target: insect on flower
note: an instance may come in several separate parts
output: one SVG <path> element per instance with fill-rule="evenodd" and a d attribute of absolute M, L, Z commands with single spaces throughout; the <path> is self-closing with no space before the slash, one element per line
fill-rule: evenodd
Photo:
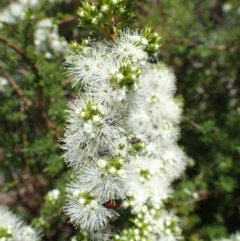
<path fill-rule="evenodd" d="M 140 139 L 136 138 L 137 137 L 132 137 L 130 140 L 130 142 L 132 145 L 137 144 L 140 142 Z"/>
<path fill-rule="evenodd" d="M 110 153 L 109 149 L 106 148 L 98 151 L 98 155 L 101 157 L 105 156 L 109 156 L 110 154 Z"/>
<path fill-rule="evenodd" d="M 103 204 L 103 206 L 109 209 L 116 209 L 120 207 L 122 203 L 122 200 L 121 199 L 117 199 L 115 200 L 111 200 Z"/>
<path fill-rule="evenodd" d="M 147 60 L 148 62 L 152 64 L 156 64 L 158 62 L 157 58 L 153 57 L 149 57 Z"/>

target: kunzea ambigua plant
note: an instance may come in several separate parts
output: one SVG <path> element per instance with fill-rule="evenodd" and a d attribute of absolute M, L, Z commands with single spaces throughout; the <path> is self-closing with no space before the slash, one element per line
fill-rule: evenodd
<path fill-rule="evenodd" d="M 67 122 L 64 137 L 61 139 L 65 162 L 72 168 L 72 180 L 66 187 L 67 203 L 64 209 L 70 220 L 81 231 L 71 240 L 84 240 L 88 238 L 95 240 L 139 240 L 143 241 L 164 240 L 180 240 L 181 234 L 178 219 L 173 213 L 166 210 L 163 203 L 171 193 L 171 182 L 180 176 L 186 167 L 187 158 L 177 143 L 181 110 L 179 101 L 174 99 L 175 89 L 175 78 L 171 70 L 159 61 L 157 57 L 162 41 L 161 36 L 148 28 L 141 30 L 132 27 L 133 14 L 129 12 L 129 1 L 123 0 L 103 0 L 92 4 L 84 0 L 79 11 L 80 26 L 86 27 L 94 34 L 99 31 L 99 39 L 87 37 L 81 43 L 73 42 L 70 46 L 70 51 L 65 63 L 68 73 L 68 78 L 74 86 L 79 86 L 79 93 L 75 100 L 69 103 L 67 111 Z"/>

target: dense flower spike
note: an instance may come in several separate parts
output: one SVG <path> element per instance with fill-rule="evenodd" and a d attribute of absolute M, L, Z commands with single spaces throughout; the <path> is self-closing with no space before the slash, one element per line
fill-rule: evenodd
<path fill-rule="evenodd" d="M 180 119 L 181 111 L 178 103 L 173 97 L 175 90 L 175 78 L 171 70 L 155 61 L 149 61 L 158 50 L 160 37 L 148 30 L 142 31 L 137 30 L 123 29 L 112 43 L 100 42 L 94 42 L 88 39 L 83 41 L 82 45 L 72 44 L 72 49 L 66 61 L 70 81 L 75 85 L 79 84 L 82 91 L 73 102 L 69 103 L 67 125 L 62 146 L 65 151 L 64 159 L 74 170 L 74 179 L 67 188 L 68 202 L 65 210 L 73 224 L 88 232 L 98 234 L 93 236 L 98 240 L 105 235 L 101 231 L 108 225 L 109 221 L 116 219 L 118 208 L 130 208 L 134 217 L 133 222 L 135 229 L 125 229 L 121 237 L 113 234 L 111 240 L 139 240 L 138 236 L 146 240 L 177 240 L 180 234 L 180 230 L 176 222 L 172 226 L 172 215 L 163 211 L 163 201 L 168 198 L 171 193 L 171 181 L 179 176 L 185 168 L 186 157 L 176 144 L 179 132 L 178 126 Z"/>
<path fill-rule="evenodd" d="M 12 213 L 4 206 L 0 206 L 0 240 L 9 241 L 39 241 L 40 239 L 39 233 L 37 232 L 31 227 L 25 224 L 21 219 L 21 218 Z"/>
<path fill-rule="evenodd" d="M 73 224 L 90 233 L 91 238 L 98 240 L 105 240 L 106 234 L 105 229 L 110 221 L 117 217 L 117 210 L 122 207 L 130 209 L 134 218 L 132 218 L 134 229 L 124 229 L 121 236 L 113 234 L 111 240 L 177 240 L 180 233 L 177 224 L 171 225 L 172 221 L 165 221 L 165 217 L 172 220 L 172 215 L 164 213 L 163 202 L 171 193 L 171 181 L 180 176 L 185 167 L 186 159 L 184 154 L 176 144 L 179 132 L 178 126 L 181 113 L 179 105 L 173 98 L 175 91 L 175 79 L 173 73 L 167 68 L 158 63 L 157 55 L 161 44 L 161 37 L 149 29 L 142 30 L 125 28 L 120 30 L 121 23 L 115 16 L 125 17 L 126 1 L 122 0 L 114 0 L 108 1 L 102 0 L 97 4 L 91 4 L 84 0 L 79 12 L 81 26 L 89 25 L 98 26 L 99 31 L 110 41 L 94 41 L 90 39 L 83 40 L 81 45 L 73 43 L 65 64 L 68 70 L 69 80 L 74 85 L 79 85 L 80 92 L 76 100 L 69 104 L 67 124 L 62 146 L 65 151 L 63 156 L 67 164 L 72 167 L 74 172 L 73 180 L 67 188 L 68 202 L 65 210 Z M 114 23 L 118 28 L 113 27 Z"/>

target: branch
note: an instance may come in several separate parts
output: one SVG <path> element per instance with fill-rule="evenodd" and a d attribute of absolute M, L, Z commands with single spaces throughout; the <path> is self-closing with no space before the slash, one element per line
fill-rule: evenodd
<path fill-rule="evenodd" d="M 5 37 L 0 35 L 0 42 L 2 42 L 12 49 L 15 52 L 20 55 L 24 62 L 25 62 L 29 65 L 33 72 L 36 76 L 36 77 L 41 78 L 41 76 L 38 69 L 32 61 L 25 53 L 25 52 L 9 40 Z"/>
<path fill-rule="evenodd" d="M 192 120 L 185 117 L 184 120 L 187 122 L 198 131 L 202 133 L 204 132 L 203 128 L 197 123 Z"/>
<path fill-rule="evenodd" d="M 13 88 L 19 96 L 27 106 L 31 107 L 33 104 L 33 102 L 29 99 L 28 98 L 24 93 L 22 89 L 20 87 L 11 76 L 6 73 L 1 73 L 12 86 Z"/>
<path fill-rule="evenodd" d="M 41 74 L 40 74 L 38 69 L 32 61 L 25 53 L 25 52 L 5 37 L 0 35 L 0 42 L 2 42 L 12 49 L 15 52 L 28 64 L 35 75 L 38 79 L 41 79 Z M 54 129 L 54 135 L 55 139 L 58 139 L 59 137 L 54 124 L 44 115 L 44 101 L 43 90 L 40 86 L 38 93 L 39 99 L 38 97 L 38 102 L 39 114 L 43 121 L 45 125 L 48 129 Z M 8 81 L 12 86 L 17 93 L 22 99 L 29 107 L 33 105 L 32 101 L 28 99 L 20 87 L 14 80 L 11 76 L 5 73 L 3 73 L 3 75 Z"/>
<path fill-rule="evenodd" d="M 184 39 L 180 39 L 173 37 L 165 38 L 166 42 L 170 42 L 178 44 L 183 44 L 189 47 L 196 47 L 196 46 L 204 43 L 203 41 L 199 40 L 200 41 L 196 40 Z M 229 51 L 231 53 L 235 53 L 237 50 L 236 46 L 229 46 L 225 45 L 221 44 L 223 45 L 205 45 L 205 47 L 212 50 L 221 51 Z"/>
<path fill-rule="evenodd" d="M 59 20 L 58 24 L 60 25 L 75 21 L 77 18 L 74 16 L 70 16 L 68 17 L 67 17 L 63 19 Z"/>

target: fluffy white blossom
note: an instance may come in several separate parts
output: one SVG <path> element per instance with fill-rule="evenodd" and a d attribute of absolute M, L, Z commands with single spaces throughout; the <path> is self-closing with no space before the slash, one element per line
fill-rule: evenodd
<path fill-rule="evenodd" d="M 19 19 L 24 19 L 25 13 L 28 9 L 34 9 L 38 7 L 39 5 L 39 1 L 35 0 L 20 0 L 18 1 L 13 1 L 8 5 L 1 11 L 0 12 L 0 23 L 11 24 L 16 24 Z"/>
<path fill-rule="evenodd" d="M 27 225 L 22 221 L 20 217 L 10 212 L 7 207 L 3 206 L 0 206 L 0 240 L 11 241 L 39 241 L 40 239 L 39 233 L 35 231 L 32 227 Z"/>
<path fill-rule="evenodd" d="M 47 54 L 51 50 L 57 53 L 66 53 L 68 48 L 66 40 L 62 37 L 59 36 L 58 31 L 58 27 L 56 23 L 54 23 L 53 19 L 49 18 L 44 18 L 37 23 L 35 32 L 34 33 L 34 43 L 36 47 L 37 51 L 45 51 Z M 48 54 L 49 59 L 51 57 L 51 53 L 50 55 Z"/>
<path fill-rule="evenodd" d="M 70 221 L 75 225 L 79 227 L 84 230 L 91 231 L 95 231 L 104 228 L 108 224 L 109 220 L 115 220 L 118 215 L 114 210 L 108 209 L 103 206 L 101 202 L 88 193 L 84 192 L 85 191 L 78 188 L 80 188 L 78 183 L 71 183 L 67 189 L 68 197 L 68 203 L 65 208 L 65 212 L 70 216 Z"/>
<path fill-rule="evenodd" d="M 173 72 L 165 66 L 158 64 L 154 66 L 148 62 L 148 55 L 146 51 L 148 40 L 144 38 L 140 31 L 132 31 L 127 29 L 122 31 L 119 36 L 110 45 L 103 42 L 94 42 L 87 41 L 81 46 L 74 44 L 66 63 L 70 80 L 84 90 L 75 100 L 69 104 L 67 124 L 62 146 L 66 163 L 74 168 L 74 178 L 67 188 L 68 200 L 65 210 L 70 217 L 71 222 L 88 232 L 100 234 L 102 229 L 106 227 L 109 221 L 117 217 L 116 211 L 123 201 L 123 207 L 129 208 L 134 216 L 133 221 L 136 228 L 124 229 L 122 235 L 115 235 L 113 240 L 164 240 L 173 241 L 178 240 L 180 233 L 177 222 L 173 225 L 176 229 L 172 231 L 172 223 L 176 221 L 174 215 L 163 212 L 163 203 L 171 194 L 171 182 L 180 176 L 186 165 L 186 156 L 177 144 L 181 111 L 179 103 L 174 99 L 175 89 L 175 78 Z"/>
<path fill-rule="evenodd" d="M 58 26 L 56 22 L 51 18 L 43 18 L 36 23 L 35 29 L 34 34 L 33 32 L 34 37 L 33 41 L 37 52 L 44 52 L 47 59 L 52 58 L 53 52 L 56 54 L 62 54 L 67 52 L 68 46 L 67 42 L 64 38 L 59 35 L 58 30 Z M 24 20 L 26 11 L 27 13 L 30 8 L 33 13 L 37 11 L 41 8 L 42 4 L 45 4 L 44 1 L 32 0 L 20 0 L 16 1 L 13 1 L 0 11 L 0 30 L 4 24 L 13 25 L 17 25 L 19 20 Z M 52 0 L 50 1 L 46 1 L 46 5 L 47 3 L 56 1 L 57 0 Z M 35 17 L 33 14 L 32 17 L 33 21 L 35 21 Z"/>
<path fill-rule="evenodd" d="M 141 80 L 142 85 L 148 87 L 148 88 L 144 90 L 150 95 L 152 91 L 153 92 L 157 94 L 157 96 L 162 96 L 164 95 L 172 97 L 176 90 L 176 80 L 175 76 L 173 72 L 170 68 L 163 65 L 157 66 L 149 65 L 143 75 L 141 79 L 142 81 Z"/>
<path fill-rule="evenodd" d="M 120 235 L 116 234 L 113 240 L 120 241 L 130 240 L 135 241 L 149 241 L 147 240 L 156 241 L 174 241 L 181 240 L 181 230 L 179 227 L 179 221 L 177 217 L 173 214 L 162 210 L 157 207 L 150 207 L 146 205 L 135 211 L 136 216 L 134 220 L 134 226 L 129 228 L 123 229 L 122 234 Z"/>
<path fill-rule="evenodd" d="M 134 210 L 140 207 L 146 203 L 151 204 L 155 206 L 161 206 L 163 201 L 168 198 L 171 192 L 170 182 L 167 176 L 162 172 L 161 167 L 161 160 L 154 158 L 148 158 L 144 156 L 140 156 L 140 157 L 131 162 L 128 167 L 129 175 L 128 173 L 129 178 L 128 179 L 129 183 L 128 188 L 128 194 L 131 198 L 131 205 Z"/>
<path fill-rule="evenodd" d="M 106 166 L 103 168 L 99 168 L 93 164 L 84 167 L 80 170 L 77 178 L 75 178 L 75 182 L 77 186 L 81 186 L 84 192 L 89 193 L 93 196 L 98 198 L 98 200 L 102 203 L 104 203 L 110 200 L 121 199 L 125 198 L 125 196 L 126 188 L 125 183 L 121 176 L 122 175 L 112 175 L 109 170 L 109 169 L 111 169 Z"/>
<path fill-rule="evenodd" d="M 69 105 L 70 109 L 68 111 L 69 115 L 68 120 L 69 123 L 66 130 L 64 139 L 63 140 L 65 144 L 61 147 L 66 151 L 64 155 L 66 162 L 70 164 L 71 166 L 76 167 L 87 161 L 87 158 L 92 157 L 98 155 L 98 152 L 101 148 L 106 147 L 109 149 L 113 149 L 114 144 L 117 140 L 123 136 L 124 130 L 121 124 L 121 120 L 122 114 L 117 112 L 113 109 L 107 106 L 100 103 L 95 102 L 91 99 L 87 97 L 82 96 Z M 96 115 L 98 120 L 96 123 Z"/>
<path fill-rule="evenodd" d="M 135 63 L 144 64 L 146 61 L 148 56 L 146 52 L 144 50 L 148 42 L 147 39 L 144 38 L 139 31 L 130 31 L 129 29 L 125 29 L 127 30 L 121 32 L 119 38 L 115 39 L 115 43 L 113 46 L 113 53 L 120 58 L 126 59 L 130 59 L 131 61 Z"/>
<path fill-rule="evenodd" d="M 49 191 L 46 196 L 46 197 L 50 202 L 55 203 L 58 199 L 60 195 L 60 190 L 58 189 L 54 189 L 50 191 Z"/>
<path fill-rule="evenodd" d="M 227 13 L 231 11 L 233 7 L 232 4 L 228 3 L 224 3 L 222 7 L 223 12 Z"/>
<path fill-rule="evenodd" d="M 173 95 L 175 91 L 175 79 L 171 71 L 162 66 L 158 70 L 156 67 L 148 68 L 142 77 L 141 82 L 143 87 L 146 91 L 144 104 L 142 109 L 132 114 L 129 120 L 129 126 L 139 135 L 142 140 L 146 142 L 146 147 L 143 155 L 149 157 L 159 158 L 158 162 L 165 165 L 164 170 L 172 170 L 174 173 L 174 165 L 176 166 L 178 175 L 177 174 L 171 175 L 177 177 L 183 171 L 186 164 L 186 158 L 183 152 L 180 151 L 176 143 L 178 139 L 179 131 L 178 123 L 180 122 L 181 110 L 178 103 L 174 100 Z M 172 157 L 171 160 L 176 160 L 175 164 L 171 164 L 171 168 L 165 166 L 174 162 L 167 163 L 166 158 L 166 153 L 172 153 Z"/>
<path fill-rule="evenodd" d="M 79 83 L 82 85 L 87 86 L 93 89 L 100 82 L 108 78 L 109 72 L 110 70 L 115 71 L 116 67 L 114 61 L 107 56 L 106 50 L 106 46 L 100 43 L 100 46 L 86 46 L 82 52 L 79 50 L 75 50 L 69 53 L 69 55 L 66 60 L 65 64 L 68 68 L 69 75 L 75 77 L 71 80 L 75 83 L 73 84 Z M 91 43 L 88 44 L 91 45 Z"/>
<path fill-rule="evenodd" d="M 14 24 L 20 17 L 20 19 L 23 18 L 24 14 L 24 5 L 21 5 L 23 4 L 16 2 L 14 2 L 10 4 L 4 9 L 0 12 L 0 22 L 10 24 Z"/>

